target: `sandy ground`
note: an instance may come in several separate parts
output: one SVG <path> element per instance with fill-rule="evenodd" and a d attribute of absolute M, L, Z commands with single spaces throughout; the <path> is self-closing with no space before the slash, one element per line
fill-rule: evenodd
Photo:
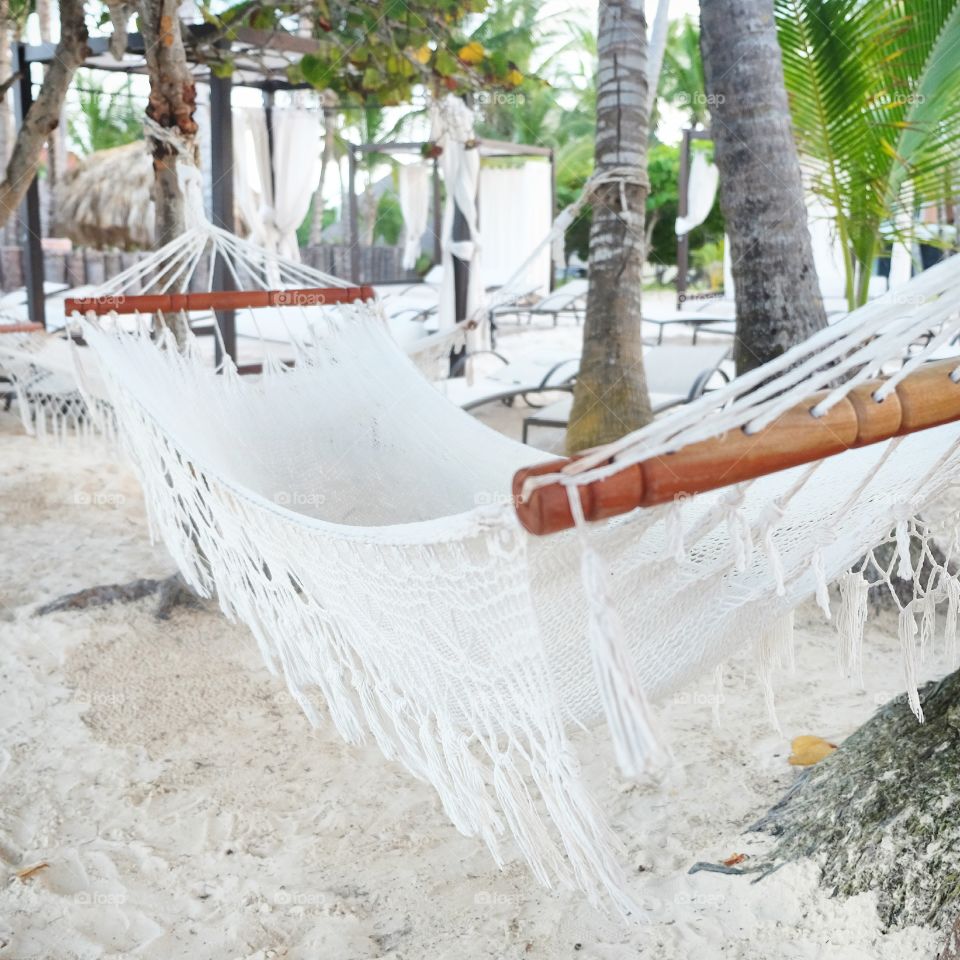
<path fill-rule="evenodd" d="M 37 603 L 92 584 L 167 574 L 173 566 L 161 547 L 149 546 L 141 492 L 127 468 L 80 444 L 48 445 L 24 437 L 16 416 L 0 414 L 0 899 L 0 959 L 65 960 L 108 957 L 325 960 L 372 958 L 577 958 L 897 960 L 934 957 L 939 937 L 920 928 L 882 932 L 871 894 L 841 902 L 817 887 L 815 865 L 788 866 L 757 885 L 745 878 L 686 873 L 693 862 L 756 852 L 765 841 L 741 832 L 779 796 L 796 775 L 786 761 L 790 737 L 807 732 L 842 740 L 903 685 L 894 622 L 881 618 L 867 628 L 866 692 L 853 690 L 836 670 L 834 630 L 811 605 L 798 611 L 798 673 L 778 678 L 778 703 L 784 738 L 771 731 L 748 658 L 728 669 L 719 729 L 712 723 L 713 686 L 708 679 L 658 707 L 677 762 L 657 779 L 625 784 L 615 775 L 600 737 L 578 736 L 590 783 L 625 846 L 634 894 L 649 910 L 649 922 L 629 928 L 597 913 L 573 892 L 540 890 L 518 863 L 499 872 L 479 843 L 459 836 L 446 820 L 432 791 L 380 757 L 375 747 L 349 749 L 330 729 L 313 732 L 279 681 L 266 673 L 247 629 L 227 623 L 213 606 L 177 612 L 166 624 L 153 619 L 153 601 L 35 618 Z M 523 409 L 492 408 L 483 416 L 518 437 Z M 934 657 L 924 667 L 929 676 L 944 672 L 945 664 Z M 522 336 L 576 338 L 573 329 Z M 21 880 L 15 870 L 46 864 Z"/>

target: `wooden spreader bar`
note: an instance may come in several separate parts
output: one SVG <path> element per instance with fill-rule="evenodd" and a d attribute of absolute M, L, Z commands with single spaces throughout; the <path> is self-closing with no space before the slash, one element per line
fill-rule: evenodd
<path fill-rule="evenodd" d="M 633 464 L 610 477 L 577 487 L 584 516 L 589 521 L 605 519 L 637 508 L 659 505 L 683 496 L 710 491 L 906 434 L 960 420 L 960 385 L 949 376 L 960 364 L 958 358 L 928 363 L 902 380 L 881 403 L 872 398 L 884 379 L 869 381 L 856 388 L 821 417 L 814 417 L 810 411 L 827 393 L 814 394 L 753 435 L 739 428 L 671 453 Z M 527 477 L 556 473 L 572 460 L 556 460 L 517 471 L 513 481 L 513 500 L 519 520 L 530 533 L 541 536 L 574 526 L 567 488 L 558 482 L 533 489 L 526 500 L 520 498 Z"/>
<path fill-rule="evenodd" d="M 373 299 L 375 295 L 372 286 L 355 286 L 353 287 L 310 288 L 257 291 L 219 291 L 192 293 L 176 293 L 149 295 L 112 295 L 84 298 L 66 298 L 65 309 L 68 315 L 74 313 L 102 315 L 113 313 L 120 314 L 144 314 L 198 311 L 226 311 L 253 308 L 297 306 L 325 306 Z"/>
<path fill-rule="evenodd" d="M 0 324 L 0 334 L 31 333 L 45 331 L 44 324 L 38 323 L 22 322 L 24 323 L 4 324 Z"/>

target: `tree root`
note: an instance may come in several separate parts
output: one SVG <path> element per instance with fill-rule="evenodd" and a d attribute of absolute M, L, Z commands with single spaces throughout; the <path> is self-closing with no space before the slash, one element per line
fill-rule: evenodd
<path fill-rule="evenodd" d="M 178 606 L 195 607 L 200 605 L 200 599 L 185 582 L 180 574 L 176 573 L 164 579 L 139 579 L 121 584 L 99 585 L 61 596 L 37 608 L 34 615 L 43 616 L 57 612 L 79 610 L 108 605 L 116 602 L 131 603 L 155 594 L 159 597 L 155 615 L 157 619 L 164 620 L 169 619 L 172 610 Z"/>

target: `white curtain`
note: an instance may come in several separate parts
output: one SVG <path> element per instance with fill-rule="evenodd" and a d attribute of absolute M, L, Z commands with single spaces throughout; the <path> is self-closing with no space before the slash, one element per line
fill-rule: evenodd
<path fill-rule="evenodd" d="M 322 122 L 320 113 L 289 109 L 275 109 L 273 113 L 274 152 L 272 169 L 265 111 L 259 108 L 245 108 L 234 111 L 235 201 L 255 243 L 290 259 L 299 260 L 296 232 L 308 212 L 311 199 L 319 183 L 322 146 Z"/>
<path fill-rule="evenodd" d="M 431 176 L 431 167 L 424 163 L 415 163 L 402 166 L 399 170 L 399 201 L 404 222 L 404 240 L 402 266 L 406 270 L 413 270 L 421 251 L 421 241 L 428 222 Z"/>
<path fill-rule="evenodd" d="M 677 218 L 675 228 L 677 236 L 683 236 L 704 222 L 712 209 L 716 195 L 720 173 L 717 168 L 707 157 L 703 151 L 696 151 L 693 155 L 690 172 L 688 194 L 688 215 Z"/>
<path fill-rule="evenodd" d="M 319 184 L 323 148 L 322 119 L 319 111 L 283 109 L 273 111 L 274 139 L 274 227 L 278 236 L 277 252 L 284 257 L 299 260 L 299 250 L 296 233 L 308 213 L 311 200 Z"/>
<path fill-rule="evenodd" d="M 502 286 L 551 231 L 552 222 L 551 172 L 549 162 L 534 160 L 517 165 L 506 166 L 488 162 L 481 166 L 479 194 L 479 219 L 484 241 L 482 276 L 485 286 Z M 546 246 L 541 254 L 516 283 L 544 293 L 549 290 L 552 262 L 550 246 Z"/>
<path fill-rule="evenodd" d="M 441 233 L 443 272 L 438 310 L 438 326 L 441 331 L 454 327 L 457 321 L 452 257 L 456 257 L 469 264 L 469 279 L 466 301 L 466 315 L 471 316 L 479 307 L 482 283 L 480 275 L 480 240 L 478 228 L 476 199 L 480 165 L 479 149 L 466 145 L 474 140 L 473 115 L 464 102 L 452 94 L 432 106 L 432 139 L 442 147 L 440 162 L 446 189 L 446 196 Z M 453 232 L 455 205 L 463 213 L 471 240 L 453 241 Z"/>
<path fill-rule="evenodd" d="M 263 200 L 264 180 L 269 183 L 269 144 L 264 110 L 257 108 L 235 108 L 233 112 L 234 196 L 235 204 L 252 241 L 261 247 L 268 244 L 260 212 Z"/>

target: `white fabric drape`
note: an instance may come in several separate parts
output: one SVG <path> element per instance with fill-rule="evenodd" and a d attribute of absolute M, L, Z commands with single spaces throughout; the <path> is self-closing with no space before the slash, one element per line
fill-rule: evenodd
<path fill-rule="evenodd" d="M 688 214 L 677 218 L 675 228 L 677 236 L 683 236 L 704 222 L 712 209 L 716 195 L 719 178 L 718 168 L 708 159 L 704 152 L 698 151 L 693 154 L 689 180 L 688 197 Z"/>
<path fill-rule="evenodd" d="M 551 172 L 549 163 L 537 160 L 511 166 L 497 165 L 481 165 L 479 200 L 479 219 L 484 241 L 482 275 L 485 286 L 500 286 L 513 276 L 517 269 L 550 231 L 552 225 Z M 548 244 L 536 259 L 517 280 L 517 284 L 543 293 L 548 292 L 552 265 L 551 250 Z"/>
<path fill-rule="evenodd" d="M 427 227 L 429 210 L 431 168 L 426 163 L 415 163 L 402 166 L 399 170 L 399 201 L 404 223 L 404 241 L 402 265 L 405 270 L 413 270 L 420 254 L 422 237 Z"/>
<path fill-rule="evenodd" d="M 480 241 L 478 228 L 476 200 L 480 166 L 479 152 L 475 145 L 467 145 L 474 140 L 473 115 L 464 102 L 451 94 L 432 107 L 432 140 L 441 146 L 440 164 L 446 188 L 446 197 L 441 231 L 443 272 L 438 311 L 438 323 L 440 331 L 452 328 L 457 323 L 452 256 L 469 263 L 469 278 L 466 301 L 466 315 L 471 316 L 479 306 L 482 282 L 480 275 Z M 453 242 L 454 208 L 459 208 L 465 219 L 471 240 Z"/>
<path fill-rule="evenodd" d="M 273 113 L 273 163 L 271 168 L 269 142 L 265 112 L 257 107 L 235 110 L 234 124 L 235 201 L 255 243 L 288 258 L 300 260 L 296 232 L 308 212 L 311 199 L 319 183 L 322 143 L 322 122 L 319 113 L 302 110 L 275 109 Z"/>
<path fill-rule="evenodd" d="M 279 238 L 277 252 L 283 257 L 300 260 L 296 232 L 309 211 L 310 203 L 319 183 L 322 156 L 322 120 L 319 112 L 286 110 L 274 110 L 274 211 L 274 226 Z"/>

